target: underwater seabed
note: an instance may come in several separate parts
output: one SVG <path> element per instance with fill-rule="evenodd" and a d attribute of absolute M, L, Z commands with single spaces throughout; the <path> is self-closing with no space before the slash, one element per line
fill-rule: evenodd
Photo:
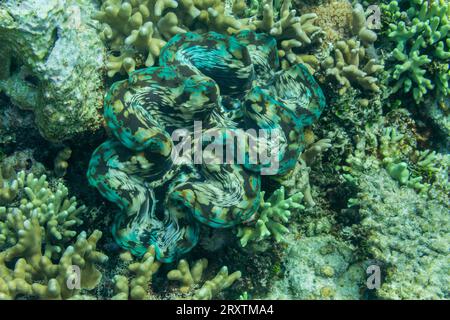
<path fill-rule="evenodd" d="M 384 299 L 449 299 L 450 251 L 450 123 L 449 118 L 450 4 L 443 0 L 353 1 L 339 0 L 0 0 L 0 231 L 0 300 L 73 299 L 165 300 L 170 299 L 322 299 L 351 300 Z"/>

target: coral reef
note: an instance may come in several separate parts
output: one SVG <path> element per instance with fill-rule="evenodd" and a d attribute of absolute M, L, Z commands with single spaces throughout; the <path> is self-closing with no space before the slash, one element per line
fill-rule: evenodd
<path fill-rule="evenodd" d="M 0 210 L 2 214 L 0 244 L 1 247 L 10 247 L 16 245 L 20 240 L 20 236 L 17 232 L 16 228 L 26 220 L 36 217 L 39 224 L 44 231 L 43 238 L 44 255 L 50 258 L 60 255 L 68 242 L 77 234 L 73 229 L 82 224 L 80 216 L 85 210 L 85 206 L 78 206 L 76 199 L 74 197 L 68 198 L 68 189 L 62 184 L 58 184 L 55 191 L 51 189 L 45 175 L 36 178 L 33 173 L 27 174 L 23 171 L 16 174 L 9 174 L 9 179 L 4 179 L 4 185 L 2 194 L 7 195 L 2 197 L 2 206 Z"/>
<path fill-rule="evenodd" d="M 308 3 L 307 1 L 294 1 L 294 5 L 298 10 L 300 12 L 305 12 L 317 14 L 317 18 L 315 21 L 315 25 L 319 26 L 323 31 L 323 42 L 322 46 L 326 46 L 330 43 L 334 43 L 342 39 L 348 38 L 353 35 L 351 26 L 353 10 L 352 4 L 348 1 L 333 0 L 327 1 L 312 1 Z"/>
<path fill-rule="evenodd" d="M 98 231 L 87 237 L 85 232 L 80 233 L 76 241 L 73 245 L 66 248 L 58 262 L 54 263 L 47 257 L 40 252 L 41 236 L 41 229 L 37 220 L 34 216 L 32 219 L 23 221 L 22 225 L 17 225 L 17 231 L 21 238 L 18 244 L 0 253 L 0 299 L 12 299 L 20 297 L 31 297 L 48 300 L 53 299 L 86 299 L 90 297 L 80 294 L 80 290 L 93 290 L 100 281 L 102 275 L 96 268 L 96 264 L 105 263 L 109 258 L 95 249 L 102 232 Z M 14 258 L 18 258 L 12 270 L 8 266 Z M 80 270 L 81 278 L 77 278 L 75 270 Z M 77 265 L 80 269 L 73 269 Z"/>
<path fill-rule="evenodd" d="M 238 30 L 241 26 L 240 22 L 229 15 L 226 15 L 223 1 L 218 0 L 208 1 L 203 0 L 197 1 L 189 0 L 175 1 L 169 0 L 165 1 L 157 0 L 136 1 L 120 0 L 104 0 L 99 12 L 93 17 L 102 23 L 101 38 L 106 41 L 113 52 L 118 52 L 119 56 L 109 55 L 107 64 L 108 74 L 110 78 L 119 72 L 128 74 L 135 70 L 136 66 L 153 66 L 157 61 L 163 46 L 175 35 L 192 31 L 213 31 L 226 32 L 228 28 Z"/>
<path fill-rule="evenodd" d="M 374 59 L 366 59 L 366 49 L 357 41 L 351 39 L 346 41 L 338 41 L 335 46 L 335 58 L 329 57 L 323 62 L 322 67 L 326 69 L 327 76 L 332 76 L 336 79 L 340 87 L 339 93 L 344 94 L 352 85 L 356 85 L 365 90 L 375 92 L 379 92 L 380 88 L 378 84 L 378 80 L 374 75 L 384 68 Z M 361 65 L 364 60 L 368 61 Z"/>
<path fill-rule="evenodd" d="M 450 207 L 449 21 L 450 6 L 447 0 L 25 0 L 0 0 L 0 165 L 0 300 L 59 299 L 163 300 L 168 299 L 449 299 Z"/>
<path fill-rule="evenodd" d="M 228 37 L 212 32 L 203 35 L 187 33 L 173 37 L 160 54 L 160 66 L 134 71 L 127 80 L 114 83 L 105 101 L 105 119 L 114 137 L 104 143 L 94 151 L 88 172 L 89 182 L 99 190 L 102 195 L 119 206 L 120 210 L 113 226 L 113 234 L 118 244 L 137 255 L 143 255 L 149 245 L 154 245 L 157 259 L 166 262 L 174 261 L 181 255 L 190 251 L 198 242 L 199 222 L 217 228 L 229 228 L 250 219 L 260 205 L 260 175 L 283 175 L 293 169 L 303 148 L 303 130 L 319 117 L 325 106 L 325 101 L 321 90 L 303 64 L 280 71 L 276 70 L 278 60 L 275 40 L 269 36 L 244 30 L 235 36 Z M 179 135 L 183 129 L 185 153 L 174 156 L 175 145 L 169 136 Z M 255 145 L 264 151 L 268 161 L 256 160 Z M 278 148 L 273 149 L 272 132 L 276 132 Z M 267 131 L 260 137 L 254 135 L 252 130 Z M 162 189 L 164 198 L 156 199 L 154 194 L 161 194 Z M 202 122 L 202 128 L 197 128 L 194 121 Z M 253 80 L 261 85 L 252 87 Z M 223 158 L 225 152 L 231 163 Z M 234 138 L 240 141 L 235 148 Z M 158 216 L 157 211 L 161 211 L 162 221 Z M 216 140 L 210 145 L 212 135 Z M 275 80 L 267 79 L 270 74 Z"/>
<path fill-rule="evenodd" d="M 53 141 L 61 141 L 78 133 L 98 129 L 101 121 L 98 111 L 102 104 L 103 96 L 102 88 L 103 84 L 102 69 L 105 51 L 100 38 L 91 24 L 90 15 L 95 6 L 89 1 L 56 1 L 29 0 L 25 1 L 3 1 L 0 5 L 0 39 L 1 43 L 0 56 L 4 62 L 0 68 L 0 89 L 10 98 L 13 103 L 21 108 L 33 111 L 38 128 L 44 137 Z"/>
<path fill-rule="evenodd" d="M 311 13 L 296 16 L 296 10 L 292 10 L 292 0 L 287 0 L 281 1 L 265 0 L 261 2 L 262 11 L 262 15 L 260 19 L 254 19 L 251 23 L 255 30 L 266 33 L 274 37 L 279 44 L 279 54 L 282 59 L 282 67 L 287 68 L 298 63 L 307 63 L 317 67 L 318 61 L 314 56 L 297 53 L 299 49 L 315 43 L 320 43 L 324 33 L 320 27 L 314 25 L 314 21 L 318 18 L 317 14 Z M 278 9 L 275 4 L 279 5 Z"/>
<path fill-rule="evenodd" d="M 193 291 L 192 298 L 195 300 L 210 300 L 218 295 L 222 291 L 229 287 L 237 280 L 241 277 L 241 272 L 237 271 L 231 274 L 230 275 L 226 266 L 222 267 L 215 277 L 210 280 L 205 281 L 203 285 L 200 288 L 196 289 L 201 283 L 204 271 L 208 265 L 208 261 L 205 259 L 201 259 L 195 262 L 191 268 L 186 260 L 182 259 L 179 263 L 177 269 L 172 270 L 167 274 L 167 278 L 172 281 L 178 281 L 181 285 L 179 289 L 180 292 L 186 294 Z"/>
<path fill-rule="evenodd" d="M 389 114 L 385 117 L 379 117 L 378 122 L 365 126 L 365 131 L 358 138 L 358 142 L 354 151 L 346 160 L 346 164 L 343 168 L 345 178 L 351 181 L 366 170 L 377 169 L 384 167 L 393 179 L 397 181 L 402 185 L 408 186 L 432 198 L 439 198 L 444 199 L 448 198 L 448 193 L 450 186 L 448 179 L 449 161 L 449 155 L 418 149 L 416 138 L 412 136 L 408 128 L 399 124 L 391 123 L 397 117 L 404 118 L 410 114 L 403 108 Z"/>
<path fill-rule="evenodd" d="M 150 287 L 153 274 L 158 271 L 160 264 L 155 259 L 155 251 L 153 247 L 149 247 L 149 248 L 142 258 L 141 262 L 133 262 L 128 265 L 128 272 L 132 274 L 129 278 L 123 275 L 116 275 L 114 278 L 114 295 L 111 299 L 121 300 L 125 300 L 129 299 L 136 300 L 152 299 L 153 295 L 150 290 Z M 130 253 L 128 252 L 121 254 L 121 259 L 127 261 L 131 261 L 133 260 Z"/>

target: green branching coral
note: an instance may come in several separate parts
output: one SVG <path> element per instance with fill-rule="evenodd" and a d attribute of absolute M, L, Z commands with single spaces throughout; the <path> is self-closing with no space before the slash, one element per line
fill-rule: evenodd
<path fill-rule="evenodd" d="M 16 298 L 22 295 L 44 299 L 67 299 L 78 295 L 81 289 L 91 290 L 98 284 L 101 278 L 101 273 L 96 269 L 95 264 L 106 262 L 107 257 L 96 250 L 96 244 L 101 236 L 101 231 L 95 231 L 88 238 L 85 232 L 79 234 L 74 244 L 70 245 L 72 240 L 78 233 L 73 229 L 82 223 L 79 216 L 86 208 L 78 205 L 75 197 L 69 198 L 67 188 L 61 184 L 57 185 L 56 189 L 50 188 L 45 175 L 35 178 L 32 173 L 26 174 L 22 170 L 13 179 L 11 185 L 15 185 L 15 197 L 10 198 L 5 206 L 0 206 L 0 298 L 7 299 Z M 73 266 L 77 266 L 81 272 L 81 278 L 77 280 L 74 276 Z M 77 283 L 81 285 L 70 288 L 68 283 Z"/>
<path fill-rule="evenodd" d="M 285 192 L 284 187 L 280 187 L 266 200 L 264 200 L 264 192 L 262 192 L 261 201 L 261 205 L 251 225 L 240 227 L 239 226 L 237 235 L 240 239 L 240 243 L 244 248 L 248 243 L 250 241 L 260 241 L 271 236 L 278 242 L 283 240 L 285 234 L 289 232 L 289 230 L 285 225 L 288 221 L 293 211 L 304 209 L 304 207 L 300 204 L 303 199 L 303 194 L 299 192 L 287 198 L 285 196 Z"/>
<path fill-rule="evenodd" d="M 75 197 L 68 198 L 68 189 L 62 184 L 57 185 L 56 190 L 51 189 L 45 175 L 36 178 L 32 173 L 27 175 L 23 171 L 18 173 L 16 178 L 12 179 L 10 184 L 13 188 L 15 194 L 19 201 L 13 201 L 15 197 L 11 199 L 6 205 L 0 207 L 0 248 L 16 245 L 19 241 L 21 237 L 17 233 L 16 226 L 22 224 L 26 220 L 35 217 L 44 230 L 43 235 L 44 255 L 50 258 L 60 255 L 63 251 L 66 243 L 70 241 L 76 234 L 73 229 L 83 223 L 79 215 L 85 211 L 85 206 L 78 206 Z"/>
<path fill-rule="evenodd" d="M 448 2 L 443 0 L 429 1 L 422 0 L 406 1 L 392 1 L 387 5 L 382 6 L 386 15 L 392 20 L 388 28 L 388 38 L 395 47 L 391 56 L 392 66 L 390 70 L 392 74 L 393 92 L 402 91 L 406 93 L 412 92 L 414 100 L 418 103 L 424 100 L 426 96 L 433 95 L 439 98 L 449 95 L 450 89 L 449 85 L 450 77 L 449 65 L 450 53 L 450 25 L 449 21 L 450 9 Z"/>
<path fill-rule="evenodd" d="M 5 250 L 0 252 L 0 299 L 12 299 L 20 297 L 29 297 L 43 299 L 83 299 L 84 295 L 80 294 L 81 290 L 92 290 L 99 284 L 102 275 L 95 265 L 104 263 L 109 259 L 106 255 L 96 250 L 96 245 L 102 234 L 100 231 L 95 231 L 88 238 L 85 232 L 80 233 L 73 245 L 66 248 L 60 259 L 53 261 L 41 253 L 41 248 L 43 231 L 36 216 L 32 217 L 16 225 L 16 231 L 20 238 L 17 244 Z M 16 258 L 17 260 L 12 268 L 10 266 Z M 78 279 L 77 269 L 80 273 Z"/>
<path fill-rule="evenodd" d="M 114 278 L 114 295 L 111 299 L 120 300 L 129 300 L 127 299 L 137 300 L 154 299 L 154 296 L 151 290 L 151 284 L 152 276 L 158 271 L 160 264 L 159 262 L 155 261 L 155 252 L 154 247 L 149 247 L 147 251 L 140 262 L 134 262 L 130 253 L 126 252 L 121 255 L 122 260 L 130 262 L 128 266 L 128 277 L 125 275 L 116 275 Z"/>

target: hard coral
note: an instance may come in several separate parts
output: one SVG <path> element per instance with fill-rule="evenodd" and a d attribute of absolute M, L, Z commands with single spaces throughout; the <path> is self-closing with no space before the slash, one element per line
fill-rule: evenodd
<path fill-rule="evenodd" d="M 189 298 L 203 300 L 216 298 L 220 292 L 231 286 L 233 283 L 241 277 L 241 272 L 235 272 L 229 275 L 227 267 L 223 267 L 213 279 L 205 281 L 203 280 L 208 264 L 207 258 L 196 261 L 191 268 L 186 260 L 180 259 L 177 269 L 170 270 L 167 274 L 168 281 L 177 281 L 180 285 L 174 288 L 168 295 L 171 299 L 184 299 Z M 163 296 L 152 291 L 152 276 L 160 269 L 160 263 L 155 260 L 155 247 L 149 247 L 146 253 L 139 262 L 132 259 L 130 252 L 126 252 L 121 255 L 122 259 L 129 262 L 128 271 L 125 275 L 121 274 L 114 277 L 115 286 L 113 299 L 122 300 L 131 299 L 136 300 L 157 299 L 161 299 Z"/>
<path fill-rule="evenodd" d="M 449 226 L 448 211 L 448 202 L 444 205 L 434 200 L 427 200 L 408 188 L 398 186 L 385 172 L 381 171 L 379 175 L 365 174 L 360 181 L 357 201 L 362 220 L 361 226 L 363 230 L 364 246 L 375 259 L 385 266 L 387 276 L 376 293 L 379 298 L 386 299 L 445 299 L 449 297 L 448 279 L 449 269 L 449 257 L 450 241 L 448 235 Z"/>
<path fill-rule="evenodd" d="M 285 194 L 284 187 L 282 187 L 277 190 L 266 200 L 264 200 L 264 193 L 261 197 L 261 205 L 252 222 L 248 222 L 246 226 L 239 227 L 237 235 L 240 239 L 241 246 L 245 247 L 249 241 L 260 241 L 271 236 L 278 242 L 284 239 L 284 235 L 290 231 L 285 225 L 288 221 L 292 213 L 305 208 L 300 204 L 303 198 L 303 194 L 299 192 L 289 197 L 285 198 Z"/>
<path fill-rule="evenodd" d="M 135 70 L 136 66 L 153 66 L 159 57 L 162 48 L 174 35 L 194 30 L 227 32 L 228 28 L 239 30 L 241 26 L 237 20 L 225 14 L 223 1 L 217 0 L 183 0 L 179 1 L 169 0 L 103 0 L 100 11 L 93 16 L 102 23 L 101 36 L 109 45 L 112 52 L 118 52 L 119 56 L 110 55 L 107 62 L 108 75 L 112 77 L 119 72 L 129 73 Z"/>
<path fill-rule="evenodd" d="M 342 95 L 346 93 L 348 89 L 354 86 L 370 92 L 381 92 L 377 75 L 384 67 L 376 58 L 368 54 L 369 48 L 373 49 L 373 44 L 377 39 L 376 33 L 367 28 L 366 17 L 362 6 L 358 4 L 353 8 L 352 23 L 352 31 L 354 36 L 347 40 L 341 40 L 337 42 L 334 47 L 334 52 L 335 58 L 331 57 L 326 58 L 322 63 L 322 68 L 325 69 L 325 75 L 336 80 L 339 86 L 338 94 Z"/>
<path fill-rule="evenodd" d="M 391 57 L 391 68 L 393 88 L 393 93 L 401 90 L 405 93 L 411 92 L 416 103 L 422 102 L 429 94 L 440 99 L 449 95 L 450 91 L 449 83 L 450 79 L 449 63 L 450 57 L 450 24 L 449 20 L 450 6 L 447 1 L 439 0 L 430 2 L 422 0 L 406 1 L 392 1 L 388 4 L 383 6 L 384 13 L 391 19 L 388 29 L 388 37 L 394 48 Z"/>
<path fill-rule="evenodd" d="M 82 223 L 78 215 L 84 210 L 84 206 L 78 207 L 75 198 L 67 198 L 67 190 L 63 185 L 59 185 L 56 191 L 50 189 L 44 175 L 37 179 L 31 174 L 20 172 L 15 179 L 18 200 L 10 199 L 7 205 L 0 207 L 0 299 L 12 299 L 24 296 L 45 299 L 65 299 L 79 297 L 81 289 L 91 290 L 96 287 L 102 277 L 95 264 L 107 262 L 108 257 L 96 250 L 96 245 L 101 236 L 101 231 L 94 231 L 89 238 L 84 231 L 78 235 L 75 242 L 71 244 L 72 239 L 78 234 L 72 228 Z"/>
<path fill-rule="evenodd" d="M 102 23 L 101 35 L 112 51 L 107 64 L 108 74 L 111 78 L 117 73 L 129 73 L 141 66 L 152 66 L 156 63 L 162 48 L 172 36 L 190 31 L 201 33 L 212 31 L 230 35 L 235 34 L 243 30 L 252 30 L 260 32 L 266 32 L 277 39 L 282 59 L 282 67 L 286 68 L 297 63 L 304 62 L 313 64 L 318 63 L 314 57 L 300 54 L 297 49 L 302 48 L 320 40 L 323 34 L 320 28 L 313 24 L 317 16 L 313 14 L 306 14 L 296 17 L 296 11 L 292 9 L 291 0 L 285 0 L 279 8 L 274 8 L 272 0 L 265 0 L 263 5 L 260 9 L 250 8 L 242 1 L 234 2 L 232 6 L 221 0 L 103 0 L 100 11 L 93 16 Z M 234 18 L 233 13 L 239 16 Z"/>
<path fill-rule="evenodd" d="M 365 90 L 375 92 L 379 92 L 380 88 L 378 84 L 378 80 L 374 75 L 384 68 L 374 59 L 366 60 L 366 49 L 357 41 L 351 39 L 346 41 L 338 41 L 335 46 L 335 59 L 329 57 L 324 61 L 323 66 L 326 70 L 326 75 L 335 77 L 340 86 L 339 93 L 343 94 L 354 84 Z M 366 61 L 364 65 L 360 65 L 365 59 Z"/>

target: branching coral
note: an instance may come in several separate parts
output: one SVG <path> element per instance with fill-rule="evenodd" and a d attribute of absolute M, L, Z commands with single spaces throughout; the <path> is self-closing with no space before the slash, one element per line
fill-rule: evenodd
<path fill-rule="evenodd" d="M 366 49 L 357 41 L 351 39 L 346 41 L 338 41 L 335 46 L 335 58 L 329 57 L 324 61 L 322 65 L 326 70 L 326 74 L 335 78 L 340 86 L 339 93 L 344 94 L 353 84 L 358 86 L 365 90 L 373 92 L 379 92 L 380 90 L 376 73 L 383 69 L 383 66 L 376 61 L 376 59 L 369 59 L 365 64 L 361 64 L 366 60 Z"/>
<path fill-rule="evenodd" d="M 450 26 L 449 22 L 450 6 L 447 1 L 439 0 L 430 2 L 422 0 L 406 1 L 392 1 L 387 5 L 382 6 L 386 15 L 391 18 L 388 37 L 395 47 L 391 54 L 392 66 L 390 70 L 392 74 L 393 92 L 402 91 L 406 93 L 412 92 L 414 100 L 418 103 L 424 100 L 427 95 L 434 95 L 438 98 L 449 95 L 450 91 L 449 83 L 450 79 L 449 63 L 450 55 Z"/>
<path fill-rule="evenodd" d="M 84 298 L 80 294 L 81 290 L 92 290 L 98 285 L 102 275 L 95 265 L 104 263 L 108 260 L 107 256 L 96 250 L 96 245 L 101 236 L 101 231 L 94 231 L 91 236 L 87 237 L 85 232 L 80 233 L 75 243 L 71 246 L 67 247 L 58 261 L 54 262 L 41 253 L 42 233 L 37 216 L 16 225 L 16 231 L 20 237 L 19 243 L 5 250 L 0 252 L 0 299 L 12 299 L 25 296 L 43 299 L 57 299 Z M 17 258 L 13 270 L 8 266 Z"/>
<path fill-rule="evenodd" d="M 147 251 L 142 258 L 141 262 L 133 262 L 128 265 L 128 272 L 132 275 L 128 277 L 124 275 L 116 275 L 114 278 L 114 295 L 111 299 L 122 300 L 130 299 L 134 300 L 155 299 L 151 291 L 151 284 L 152 276 L 158 271 L 160 264 L 159 262 L 155 261 L 155 251 L 154 247 L 149 247 Z M 129 252 L 122 254 L 121 258 L 126 261 L 133 261 L 131 256 Z"/>
<path fill-rule="evenodd" d="M 274 8 L 274 0 L 265 0 L 262 4 L 262 15 L 261 19 L 257 19 L 251 23 L 257 31 L 264 32 L 276 38 L 279 43 L 279 53 L 281 58 L 285 58 L 281 67 L 286 68 L 291 65 L 304 62 L 314 64 L 318 61 L 312 56 L 304 55 L 297 53 L 299 48 L 303 48 L 316 42 L 320 42 L 323 32 L 320 27 L 314 25 L 314 21 L 317 19 L 317 15 L 313 13 L 296 16 L 296 11 L 292 7 L 292 0 L 279 1 L 279 8 Z"/>
<path fill-rule="evenodd" d="M 283 59 L 282 67 L 286 68 L 297 63 L 304 62 L 314 64 L 318 63 L 313 56 L 303 55 L 296 52 L 298 48 L 304 47 L 320 40 L 322 33 L 321 29 L 313 24 L 317 16 L 313 14 L 307 14 L 296 17 L 296 11 L 291 9 L 291 0 L 285 0 L 279 8 L 274 8 L 273 0 L 265 0 L 262 12 L 257 9 L 248 8 L 244 1 L 236 1 L 229 9 L 223 0 L 184 0 L 180 1 L 166 0 L 103 0 L 100 11 L 93 17 L 102 23 L 101 36 L 108 44 L 113 53 L 108 58 L 107 68 L 110 78 L 117 73 L 129 73 L 135 70 L 137 66 L 152 66 L 156 63 L 162 48 L 172 36 L 190 31 L 201 33 L 212 31 L 231 35 L 243 30 L 251 30 L 268 33 L 276 38 L 279 43 L 280 55 Z M 248 18 L 249 16 L 261 14 L 261 20 L 256 17 Z M 234 18 L 233 13 L 237 16 L 243 18 Z"/>
<path fill-rule="evenodd" d="M 101 232 L 95 230 L 88 238 L 85 232 L 79 234 L 74 244 L 68 246 L 77 233 L 72 229 L 82 223 L 78 215 L 85 210 L 84 206 L 77 207 L 76 198 L 67 198 L 67 188 L 60 184 L 55 191 L 50 188 L 45 176 L 35 178 L 33 174 L 26 174 L 22 171 L 15 176 L 16 194 L 18 200 L 9 199 L 8 203 L 0 208 L 0 297 L 5 298 L 15 298 L 22 295 L 47 299 L 66 299 L 79 294 L 80 288 L 89 290 L 94 288 L 100 280 L 102 274 L 96 269 L 95 264 L 105 262 L 108 258 L 96 250 L 96 244 L 101 236 Z M 81 273 L 74 275 L 73 266 L 78 267 Z M 71 288 L 67 283 L 79 284 Z M 11 264 L 15 265 L 12 270 Z"/>
<path fill-rule="evenodd" d="M 29 0 L 16 2 L 7 0 L 0 3 L 0 56 L 3 62 L 0 68 L 0 90 L 10 97 L 11 101 L 22 109 L 32 110 L 35 116 L 35 121 L 42 135 L 49 140 L 60 141 L 82 132 L 91 131 L 99 128 L 101 121 L 98 111 L 102 104 L 103 96 L 102 88 L 103 82 L 101 68 L 103 63 L 105 51 L 101 40 L 91 22 L 90 15 L 95 5 L 87 1 L 77 1 L 73 0 L 61 1 Z"/>
<path fill-rule="evenodd" d="M 331 57 L 326 58 L 322 63 L 326 75 L 335 79 L 339 86 L 339 94 L 343 95 L 347 90 L 353 86 L 357 86 L 364 90 L 371 92 L 380 92 L 379 80 L 376 75 L 385 67 L 375 58 L 369 56 L 367 47 L 373 44 L 377 39 L 377 35 L 371 30 L 366 27 L 366 19 L 364 11 L 361 5 L 357 4 L 353 10 L 352 29 L 354 36 L 352 39 L 338 41 L 335 45 L 334 52 L 335 58 Z"/>
<path fill-rule="evenodd" d="M 369 22 L 368 24 L 363 6 L 358 3 L 354 7 L 352 14 L 352 31 L 355 36 L 358 37 L 364 46 L 372 45 L 377 39 L 377 35 L 375 32 L 368 28 Z"/>
<path fill-rule="evenodd" d="M 191 294 L 193 299 L 198 300 L 210 300 L 217 296 L 222 291 L 229 287 L 237 280 L 241 277 L 241 272 L 239 271 L 229 274 L 227 266 L 222 267 L 215 277 L 210 280 L 205 281 L 203 285 L 199 288 L 197 287 L 201 284 L 204 272 L 208 264 L 207 259 L 201 259 L 195 262 L 192 268 L 191 268 L 186 260 L 182 259 L 179 263 L 177 269 L 172 270 L 166 275 L 169 280 L 180 282 L 181 286 L 179 290 L 184 294 Z"/>
<path fill-rule="evenodd" d="M 261 204 L 259 210 L 256 214 L 251 226 L 249 222 L 247 226 L 239 226 L 237 235 L 240 239 L 241 246 L 245 247 L 249 241 L 261 241 L 271 236 L 278 242 L 284 239 L 284 235 L 290 231 L 284 224 L 288 223 L 291 213 L 305 208 L 301 204 L 303 198 L 303 194 L 299 192 L 285 199 L 285 194 L 284 187 L 282 187 L 277 190 L 266 200 L 264 200 L 264 192 L 262 193 L 261 200 Z"/>
<path fill-rule="evenodd" d="M 50 258 L 61 254 L 65 244 L 73 238 L 77 233 L 72 229 L 82 223 L 79 215 L 85 210 L 85 206 L 77 207 L 77 202 L 75 198 L 67 198 L 68 194 L 67 188 L 60 183 L 55 192 L 50 188 L 45 175 L 35 178 L 33 174 L 26 175 L 24 171 L 17 173 L 17 178 L 13 179 L 11 185 L 15 186 L 15 192 L 16 196 L 20 193 L 20 199 L 18 203 L 13 201 L 14 198 L 10 199 L 6 206 L 0 207 L 1 215 L 2 213 L 0 247 L 16 245 L 20 238 L 16 232 L 15 225 L 35 216 L 41 226 L 45 231 L 43 236 L 45 249 L 45 256 Z"/>
<path fill-rule="evenodd" d="M 237 280 L 241 277 L 241 272 L 235 272 L 229 275 L 227 267 L 223 267 L 213 279 L 203 282 L 204 274 L 209 262 L 205 259 L 201 259 L 195 262 L 191 269 L 187 260 L 181 259 L 178 264 L 177 269 L 172 270 L 167 273 L 167 279 L 171 281 L 175 281 L 180 284 L 169 296 L 176 299 L 183 298 L 189 298 L 203 300 L 215 298 L 222 291 L 229 287 Z M 128 266 L 128 275 L 115 275 L 114 280 L 115 286 L 113 299 L 123 300 L 128 299 L 138 300 L 153 299 L 159 299 L 162 297 L 152 291 L 152 277 L 159 269 L 160 263 L 155 260 L 155 248 L 150 246 L 140 262 L 135 262 L 128 251 L 121 255 L 122 259 L 131 263 Z"/>
<path fill-rule="evenodd" d="M 228 28 L 239 30 L 241 26 L 239 21 L 230 16 L 226 15 L 223 0 L 184 0 L 180 1 L 168 0 L 104 0 L 100 11 L 93 17 L 102 23 L 101 37 L 109 44 L 111 51 L 120 52 L 119 56 L 109 55 L 107 66 L 109 77 L 113 76 L 119 72 L 131 73 L 138 65 L 153 66 L 159 57 L 162 48 L 170 38 L 177 34 L 184 33 L 188 31 L 212 31 L 227 32 Z M 206 30 L 203 26 L 207 26 Z"/>

